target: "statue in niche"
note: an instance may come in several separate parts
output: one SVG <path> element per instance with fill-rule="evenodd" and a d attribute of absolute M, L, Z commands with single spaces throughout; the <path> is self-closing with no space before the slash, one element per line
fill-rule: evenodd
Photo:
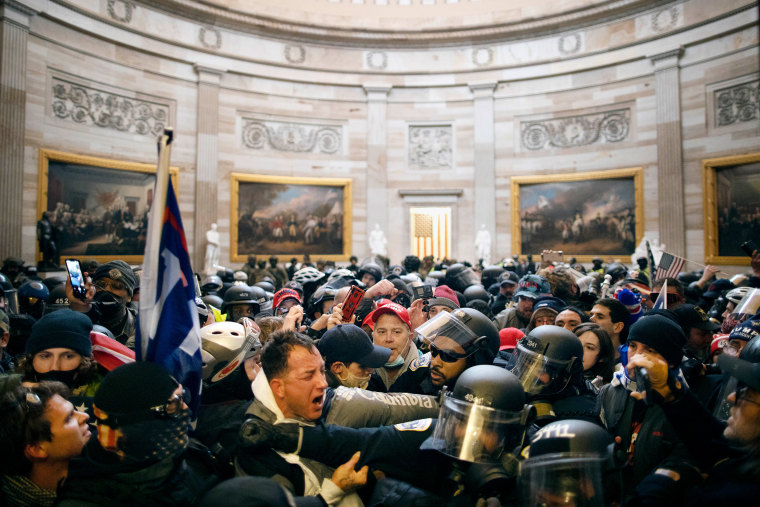
<path fill-rule="evenodd" d="M 50 221 L 48 212 L 43 212 L 41 219 L 37 222 L 37 226 L 36 230 L 40 253 L 42 254 L 42 260 L 39 264 L 38 268 L 42 270 L 53 269 L 60 269 L 59 265 L 60 261 L 56 239 L 56 233 L 55 229 Z"/>
<path fill-rule="evenodd" d="M 490 265 L 491 247 L 491 237 L 489 232 L 486 228 L 485 224 L 482 224 L 480 229 L 477 234 L 475 242 L 477 259 L 482 261 L 482 265 L 486 266 Z"/>
<path fill-rule="evenodd" d="M 387 256 L 387 240 L 379 224 L 375 224 L 374 229 L 370 232 L 369 237 L 369 243 L 371 254 L 376 255 Z"/>
<path fill-rule="evenodd" d="M 204 266 L 204 273 L 210 275 L 216 273 L 219 260 L 219 254 L 220 236 L 217 230 L 217 223 L 211 223 L 211 229 L 206 232 L 207 243 Z"/>

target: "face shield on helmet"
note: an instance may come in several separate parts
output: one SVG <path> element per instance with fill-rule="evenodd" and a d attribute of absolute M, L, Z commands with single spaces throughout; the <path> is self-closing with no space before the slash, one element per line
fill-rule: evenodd
<path fill-rule="evenodd" d="M 520 485 L 521 505 L 538 507 L 566 505 L 577 507 L 600 507 L 604 505 L 603 474 L 604 459 L 600 457 L 567 453 L 557 453 L 529 459 L 521 464 Z"/>
<path fill-rule="evenodd" d="M 244 318 L 242 323 L 234 322 L 217 322 L 201 328 L 202 348 L 201 352 L 203 364 L 202 369 L 202 376 L 208 382 L 213 384 L 225 378 L 238 368 L 251 352 L 262 347 L 259 340 L 260 328 L 250 319 Z"/>
<path fill-rule="evenodd" d="M 528 349 L 522 343 L 518 343 L 513 361 L 511 370 L 518 378 L 524 389 L 526 394 L 543 394 L 547 395 L 559 393 L 566 387 L 570 380 L 572 367 L 577 358 L 573 358 L 566 360 L 553 359 Z"/>
<path fill-rule="evenodd" d="M 735 322 L 733 327 L 747 320 L 755 315 L 760 309 L 760 289 L 754 288 L 747 292 L 744 296 L 738 303 L 735 308 L 727 318 Z"/>
<path fill-rule="evenodd" d="M 458 318 L 453 313 L 441 312 L 415 329 L 418 336 L 418 341 L 428 346 L 436 340 L 439 336 L 449 338 L 461 346 L 465 351 L 469 351 L 472 346 L 479 337 L 471 330 Z"/>
<path fill-rule="evenodd" d="M 463 269 L 459 270 L 455 273 L 451 273 L 451 267 L 447 272 L 445 278 L 449 285 L 453 288 L 463 291 L 471 285 L 480 284 L 480 278 L 477 273 L 475 273 L 473 269 L 469 267 L 464 267 Z"/>
<path fill-rule="evenodd" d="M 445 398 L 440 410 L 437 424 L 432 437 L 433 447 L 444 454 L 462 461 L 474 463 L 489 463 L 498 462 L 505 451 L 509 452 L 522 443 L 525 426 L 525 410 L 515 412 L 502 410 L 455 398 L 449 395 Z"/>

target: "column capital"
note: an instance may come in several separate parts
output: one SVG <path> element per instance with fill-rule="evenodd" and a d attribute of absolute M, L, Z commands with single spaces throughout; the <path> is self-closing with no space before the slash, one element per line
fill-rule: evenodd
<path fill-rule="evenodd" d="M 652 55 L 647 55 L 654 67 L 655 72 L 679 66 L 679 61 L 684 52 L 683 47 L 680 46 L 676 48 Z"/>
<path fill-rule="evenodd" d="M 198 77 L 198 82 L 219 85 L 222 77 L 227 71 L 227 69 L 209 66 L 197 63 L 192 65 Z"/>
<path fill-rule="evenodd" d="M 31 2 L 24 2 L 17 0 L 0 0 L 0 21 L 9 22 L 14 23 L 28 30 L 30 25 L 31 18 L 40 12 L 38 11 L 40 10 L 26 4 Z"/>
<path fill-rule="evenodd" d="M 387 101 L 388 94 L 392 88 L 392 85 L 379 83 L 377 84 L 367 84 L 363 85 L 364 90 L 367 95 L 369 101 Z"/>
<path fill-rule="evenodd" d="M 473 94 L 475 98 L 485 98 L 492 97 L 498 82 L 492 81 L 490 82 L 468 83 L 468 86 Z"/>

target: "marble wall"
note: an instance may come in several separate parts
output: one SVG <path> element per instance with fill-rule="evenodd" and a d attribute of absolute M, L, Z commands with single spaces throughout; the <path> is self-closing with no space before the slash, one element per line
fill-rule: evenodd
<path fill-rule="evenodd" d="M 221 262 L 230 263 L 230 173 L 353 179 L 352 254 L 368 256 L 367 234 L 376 222 L 385 230 L 392 261 L 398 261 L 410 251 L 409 207 L 422 204 L 452 206 L 453 256 L 473 259 L 475 232 L 485 223 L 493 238 L 493 259 L 511 255 L 511 176 L 560 174 L 642 167 L 644 172 L 644 232 L 649 238 L 698 263 L 704 258 L 702 159 L 760 151 L 760 114 L 738 113 L 719 99 L 721 93 L 744 87 L 758 90 L 757 8 L 755 2 L 692 0 L 643 7 L 569 31 L 563 30 L 488 42 L 415 46 L 407 41 L 377 46 L 272 37 L 238 23 L 217 24 L 153 7 L 150 2 L 0 0 L 3 44 L 0 54 L 0 119 L 7 142 L 2 145 L 0 256 L 19 255 L 31 263 L 36 255 L 35 224 L 38 217 L 38 153 L 42 147 L 98 157 L 154 163 L 156 133 L 166 124 L 176 128 L 171 164 L 179 168 L 179 204 L 195 263 L 203 263 L 203 232 L 215 221 L 222 236 Z"/>

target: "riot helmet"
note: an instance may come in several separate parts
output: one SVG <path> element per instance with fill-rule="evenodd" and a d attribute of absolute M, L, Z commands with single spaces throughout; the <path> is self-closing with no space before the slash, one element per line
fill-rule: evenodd
<path fill-rule="evenodd" d="M 28 281 L 19 287 L 18 292 L 19 309 L 21 313 L 25 313 L 37 319 L 41 318 L 44 313 L 45 307 L 49 298 L 49 290 L 41 281 Z"/>
<path fill-rule="evenodd" d="M 223 304 L 223 299 L 216 295 L 206 295 L 201 298 L 206 305 L 218 309 L 220 309 Z"/>
<path fill-rule="evenodd" d="M 490 296 L 486 289 L 485 289 L 483 285 L 475 284 L 477 285 L 472 285 L 466 288 L 463 294 L 467 301 L 468 302 L 475 300 L 481 300 L 487 303 L 490 301 Z"/>
<path fill-rule="evenodd" d="M 258 287 L 264 290 L 265 292 L 274 294 L 277 290 L 272 282 L 263 280 L 253 284 L 253 287 Z"/>
<path fill-rule="evenodd" d="M 492 285 L 498 283 L 501 275 L 505 270 L 503 267 L 496 265 L 486 267 L 481 274 L 481 282 L 483 286 L 487 289 Z"/>
<path fill-rule="evenodd" d="M 427 285 L 431 285 L 434 287 L 444 284 L 445 274 L 443 271 L 437 270 L 433 270 L 428 273 L 426 278 L 423 282 Z"/>
<path fill-rule="evenodd" d="M 445 284 L 454 290 L 460 292 L 464 292 L 469 286 L 480 283 L 480 277 L 476 274 L 472 268 L 460 263 L 456 263 L 448 267 L 445 272 Z"/>
<path fill-rule="evenodd" d="M 626 267 L 622 263 L 616 262 L 609 265 L 604 273 L 611 275 L 611 285 L 622 279 L 626 278 L 628 271 Z"/>
<path fill-rule="evenodd" d="M 572 380 L 576 382 L 583 379 L 583 347 L 578 337 L 569 330 L 553 325 L 546 325 L 535 328 L 526 336 L 518 342 L 515 352 L 509 363 L 508 367 L 519 379 L 529 399 L 537 399 L 562 393 Z"/>
<path fill-rule="evenodd" d="M 606 505 L 604 493 L 603 481 L 605 466 L 611 456 L 612 438 L 606 430 L 598 425 L 588 421 L 570 419 L 550 423 L 537 432 L 533 438 L 528 451 L 530 457 L 521 463 L 519 483 L 521 500 L 520 505 L 532 506 L 559 505 L 568 505 L 593 507 Z"/>
<path fill-rule="evenodd" d="M 210 275 L 203 278 L 201 285 L 201 290 L 204 295 L 208 295 L 210 293 L 215 293 L 219 291 L 223 286 L 222 280 L 219 276 L 215 275 Z"/>
<path fill-rule="evenodd" d="M 418 342 L 430 345 L 438 341 L 437 347 L 443 347 L 446 341 L 454 342 L 465 350 L 465 355 L 456 359 L 466 358 L 468 366 L 483 364 L 491 364 L 498 351 L 500 342 L 498 331 L 490 319 L 477 310 L 469 308 L 459 308 L 449 312 L 441 312 L 415 329 L 418 336 Z M 452 352 L 447 352 L 450 356 Z"/>
<path fill-rule="evenodd" d="M 48 301 L 44 311 L 45 314 L 59 310 L 69 308 L 69 301 L 66 295 L 65 284 L 58 284 L 50 290 Z"/>
<path fill-rule="evenodd" d="M 322 303 L 334 301 L 336 295 L 339 289 L 337 289 L 329 285 L 323 285 L 314 292 L 309 302 L 307 310 L 307 315 L 312 319 L 316 319 L 316 313 L 324 314 L 329 312 L 322 311 L 325 309 Z"/>
<path fill-rule="evenodd" d="M 532 406 L 525 404 L 525 395 L 519 380 L 510 372 L 494 365 L 478 365 L 467 369 L 458 379 L 453 390 L 445 395 L 433 435 L 424 442 L 420 449 L 434 449 L 460 462 L 479 463 L 499 463 L 504 452 L 511 452 L 522 444 L 526 427 L 531 422 L 535 412 Z"/>
<path fill-rule="evenodd" d="M 743 322 L 751 318 L 760 311 L 760 289 L 755 288 L 751 288 L 742 297 L 728 317 L 725 318 L 722 327 L 722 332 L 728 332 Z M 742 288 L 731 290 L 727 295 L 732 302 L 733 300 L 730 296 L 732 292 L 737 291 Z"/>
<path fill-rule="evenodd" d="M 369 275 L 374 278 L 373 284 L 378 282 L 383 279 L 383 268 L 378 264 L 374 262 L 366 262 L 361 265 L 357 273 L 356 277 L 360 280 L 365 283 L 363 279 L 365 275 Z"/>
<path fill-rule="evenodd" d="M 333 271 L 329 276 L 326 285 L 327 285 L 336 290 L 349 285 L 356 285 L 358 282 L 353 271 L 343 268 Z"/>

